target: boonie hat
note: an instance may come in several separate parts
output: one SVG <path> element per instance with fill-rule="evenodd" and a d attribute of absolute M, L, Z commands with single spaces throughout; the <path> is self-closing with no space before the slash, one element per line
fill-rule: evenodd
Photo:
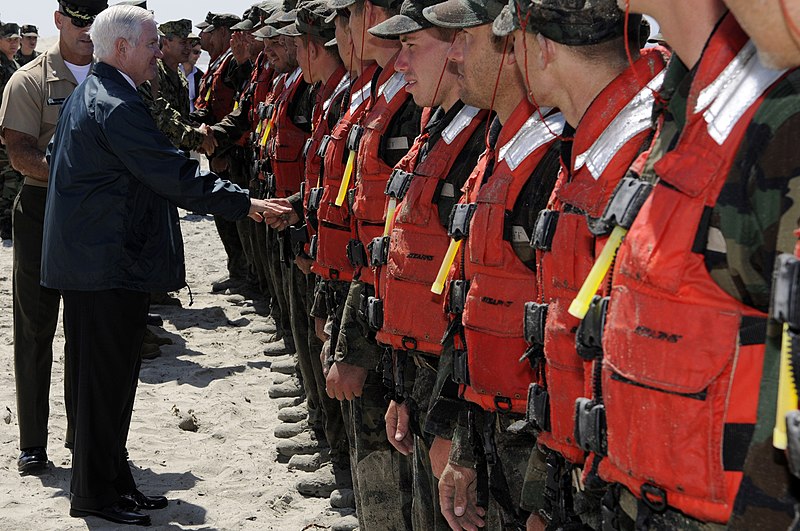
<path fill-rule="evenodd" d="M 34 25 L 21 25 L 21 35 L 24 37 L 30 37 L 34 36 L 38 37 L 39 36 L 38 32 L 38 28 Z"/>
<path fill-rule="evenodd" d="M 18 24 L 14 23 L 0 23 L 0 38 L 4 38 L 4 39 L 17 37 L 17 38 L 21 37 L 20 32 L 20 28 Z"/>
<path fill-rule="evenodd" d="M 397 38 L 402 35 L 433 27 L 435 26 L 423 16 L 423 10 L 427 7 L 433 6 L 442 2 L 442 0 L 404 0 L 400 8 L 399 14 L 393 16 L 368 30 L 370 34 L 382 38 Z"/>
<path fill-rule="evenodd" d="M 423 14 L 433 25 L 448 28 L 462 28 L 479 26 L 493 22 L 504 8 L 505 4 L 497 0 L 449 0 L 424 9 Z"/>
<path fill-rule="evenodd" d="M 158 29 L 164 36 L 169 37 L 188 38 L 191 32 L 192 25 L 190 20 L 185 19 L 174 21 L 169 21 L 159 25 Z"/>

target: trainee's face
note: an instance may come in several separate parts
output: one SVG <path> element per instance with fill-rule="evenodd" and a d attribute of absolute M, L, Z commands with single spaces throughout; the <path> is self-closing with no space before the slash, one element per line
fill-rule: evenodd
<path fill-rule="evenodd" d="M 70 17 L 60 12 L 55 12 L 55 22 L 56 26 L 60 31 L 60 43 L 67 48 L 71 55 L 86 56 L 91 57 L 94 49 L 89 33 L 91 25 L 81 28 L 75 26 L 71 21 Z"/>
<path fill-rule="evenodd" d="M 527 31 L 517 29 L 514 32 L 514 55 L 524 83 L 529 101 L 543 105 L 553 105 L 543 100 L 547 96 L 540 90 L 536 90 L 542 88 L 541 78 L 542 73 L 538 70 L 540 50 L 539 43 L 535 35 Z"/>
<path fill-rule="evenodd" d="M 492 32 L 491 23 L 479 26 L 464 29 L 458 33 L 454 42 L 450 49 L 449 59 L 456 64 L 458 74 L 457 78 L 460 99 L 466 104 L 485 109 L 490 107 L 493 93 L 503 60 L 502 47 L 499 51 L 492 40 Z"/>
<path fill-rule="evenodd" d="M 193 66 L 196 64 L 202 52 L 201 44 L 195 44 L 192 48 L 188 59 L 188 63 L 189 63 Z"/>
<path fill-rule="evenodd" d="M 350 33 L 348 18 L 343 16 L 337 16 L 335 20 L 335 26 L 336 30 L 335 34 L 337 43 L 337 50 L 346 68 L 351 68 L 352 64 L 352 49 L 353 45 Z"/>
<path fill-rule="evenodd" d="M 452 41 L 442 39 L 439 31 L 435 29 L 425 29 L 400 37 L 402 47 L 395 64 L 396 70 L 403 73 L 407 82 L 406 89 L 412 96 L 416 104 L 421 107 L 431 107 L 441 105 L 443 96 L 456 80 L 458 75 L 455 65 L 449 62 L 447 57 Z"/>
<path fill-rule="evenodd" d="M 361 59 L 361 55 L 363 51 L 364 43 L 366 37 L 365 32 L 365 17 L 366 9 L 362 8 L 358 13 L 352 11 L 349 18 L 349 30 L 353 45 L 353 53 L 356 59 Z"/>
<path fill-rule="evenodd" d="M 200 38 L 200 45 L 202 49 L 208 51 L 209 53 L 213 52 L 213 46 L 212 44 L 211 33 L 207 32 L 201 32 L 199 36 Z"/>
<path fill-rule="evenodd" d="M 298 37 L 293 37 L 294 43 L 296 50 L 296 58 L 303 75 L 304 80 L 308 83 L 314 83 L 313 74 L 311 64 L 310 52 L 305 36 L 300 36 Z"/>
<path fill-rule="evenodd" d="M 293 68 L 288 56 L 287 50 L 280 37 L 277 37 L 266 40 L 269 41 L 265 50 L 272 66 L 278 73 L 289 73 Z"/>
<path fill-rule="evenodd" d="M 296 49 L 294 38 L 286 36 L 281 36 L 280 39 L 283 47 L 285 48 L 288 65 L 289 70 L 292 70 L 298 66 L 297 59 L 297 47 Z"/>
<path fill-rule="evenodd" d="M 157 60 L 163 56 L 158 44 L 158 37 L 155 22 L 151 21 L 142 24 L 142 30 L 139 36 L 139 40 L 135 47 L 129 46 L 126 51 L 122 70 L 132 79 L 137 86 L 144 82 L 155 78 L 157 71 Z"/>
<path fill-rule="evenodd" d="M 38 42 L 38 36 L 23 36 L 21 42 L 21 47 L 23 55 L 30 55 L 35 49 Z"/>
<path fill-rule="evenodd" d="M 20 37 L 16 36 L 17 37 L 0 38 L 0 53 L 4 54 L 7 58 L 12 59 L 14 55 L 19 50 L 20 44 Z"/>
<path fill-rule="evenodd" d="M 753 40 L 757 47 L 761 60 L 768 66 L 781 69 L 800 66 L 800 33 L 797 28 L 800 24 L 800 3 L 796 0 L 724 0 L 727 5 L 745 31 Z"/>

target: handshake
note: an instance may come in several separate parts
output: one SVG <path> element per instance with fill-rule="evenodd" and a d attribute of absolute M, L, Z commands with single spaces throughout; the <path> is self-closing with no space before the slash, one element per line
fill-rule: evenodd
<path fill-rule="evenodd" d="M 270 225 L 273 229 L 282 230 L 289 226 L 299 221 L 299 216 L 287 199 L 283 198 L 267 199 L 256 199 L 250 198 L 251 204 L 249 217 L 258 222 L 264 222 Z"/>
<path fill-rule="evenodd" d="M 212 156 L 218 145 L 218 143 L 214 136 L 213 130 L 206 124 L 202 124 L 196 129 L 205 137 L 201 145 L 198 149 L 199 152 L 207 156 Z"/>

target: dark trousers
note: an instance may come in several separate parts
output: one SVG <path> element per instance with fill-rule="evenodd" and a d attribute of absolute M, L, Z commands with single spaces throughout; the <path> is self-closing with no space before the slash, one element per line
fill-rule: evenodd
<path fill-rule="evenodd" d="M 149 293 L 119 289 L 99 291 L 63 291 L 64 307 L 64 329 L 73 359 L 73 403 L 75 407 L 75 433 L 71 485 L 71 506 L 77 509 L 100 509 L 116 502 L 120 495 L 133 490 L 135 485 L 125 454 L 126 442 L 131 419 L 141 362 L 140 351 L 144 336 L 149 299 Z"/>
<path fill-rule="evenodd" d="M 14 252 L 13 257 L 13 315 L 15 376 L 21 449 L 47 446 L 48 433 L 49 395 L 53 357 L 52 344 L 58 320 L 60 297 L 59 291 L 40 286 L 40 269 L 42 253 L 42 239 L 45 205 L 47 189 L 25 184 L 14 202 L 13 227 Z M 66 442 L 72 444 L 72 419 L 69 412 L 70 400 L 70 380 L 68 376 L 70 357 L 65 354 L 65 369 L 64 388 L 68 422 Z"/>

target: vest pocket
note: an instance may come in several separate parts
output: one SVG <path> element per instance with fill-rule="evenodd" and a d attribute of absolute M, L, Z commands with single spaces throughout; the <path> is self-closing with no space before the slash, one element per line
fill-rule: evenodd
<path fill-rule="evenodd" d="M 723 431 L 729 398 L 732 373 L 738 350 L 737 340 L 740 317 L 737 313 L 694 304 L 690 301 L 680 302 L 638 291 L 635 295 L 626 287 L 616 287 L 613 292 L 603 341 L 605 354 L 602 383 L 607 419 L 609 460 L 617 468 L 641 483 L 650 483 L 667 491 L 719 502 L 726 501 L 726 484 L 722 461 Z"/>

